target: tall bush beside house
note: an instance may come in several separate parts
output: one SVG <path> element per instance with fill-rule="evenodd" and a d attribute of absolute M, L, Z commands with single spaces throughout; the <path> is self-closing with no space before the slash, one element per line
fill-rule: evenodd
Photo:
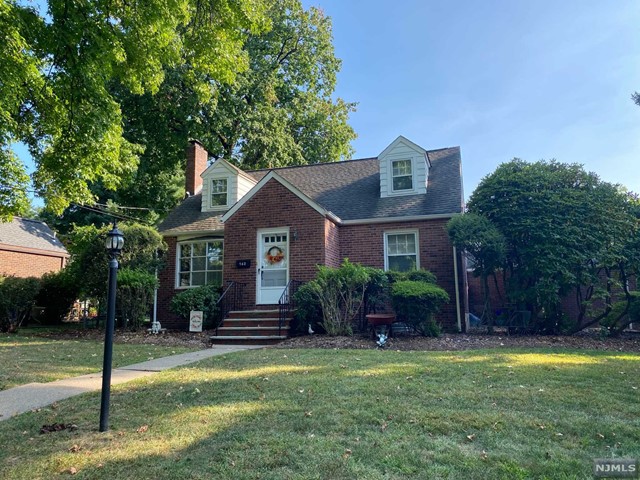
<path fill-rule="evenodd" d="M 294 319 L 292 319 L 290 332 L 295 335 L 307 334 L 310 325 L 315 333 L 323 333 L 324 329 L 322 325 L 323 318 L 322 309 L 319 298 L 315 293 L 315 289 L 314 285 L 310 283 L 306 283 L 298 288 L 297 292 L 294 295 L 294 300 L 296 307 Z"/>
<path fill-rule="evenodd" d="M 411 325 L 421 334 L 425 336 L 438 336 L 440 333 L 440 328 L 436 323 L 433 317 L 445 303 L 449 302 L 449 297 L 446 291 L 434 284 L 419 281 L 401 280 L 392 284 L 391 289 L 391 297 L 394 310 L 397 314 L 398 320 L 405 322 Z"/>
<path fill-rule="evenodd" d="M 217 326 L 216 321 L 217 306 L 216 305 L 220 295 L 219 288 L 211 285 L 207 285 L 188 289 L 181 292 L 174 296 L 170 305 L 170 310 L 175 314 L 188 323 L 190 319 L 190 313 L 192 310 L 199 311 L 203 311 L 205 328 L 213 328 Z"/>
<path fill-rule="evenodd" d="M 136 331 L 143 325 L 152 304 L 154 290 L 157 286 L 157 280 L 154 275 L 142 270 L 123 268 L 118 272 L 117 295 L 117 305 L 120 318 L 124 326 Z"/>
<path fill-rule="evenodd" d="M 40 318 L 42 322 L 48 325 L 56 325 L 62 323 L 63 319 L 68 315 L 74 303 L 78 297 L 80 289 L 79 283 L 69 270 L 65 269 L 56 272 L 46 273 L 41 279 L 41 287 L 36 298 L 36 306 L 44 308 L 42 316 Z"/>
<path fill-rule="evenodd" d="M 104 244 L 106 234 L 111 228 L 107 226 L 100 228 L 91 225 L 75 228 L 66 238 L 66 245 L 72 256 L 71 263 L 67 268 L 77 280 L 81 286 L 80 297 L 87 298 L 106 299 L 109 263 L 109 259 Z M 161 236 L 154 228 L 138 224 L 129 224 L 123 223 L 118 226 L 125 236 L 124 248 L 118 260 L 121 272 L 126 268 L 144 271 L 150 274 L 154 273 L 155 268 L 162 265 L 156 252 L 163 252 L 167 248 Z"/>
<path fill-rule="evenodd" d="M 23 278 L 13 277 L 0 277 L 0 332 L 7 333 L 11 333 L 16 332 L 23 323 L 28 319 L 35 304 L 36 297 L 40 287 L 40 280 L 34 277 Z"/>
<path fill-rule="evenodd" d="M 370 280 L 370 275 L 368 269 L 359 264 L 350 263 L 346 258 L 338 269 L 324 266 L 318 266 L 318 272 L 314 280 L 308 283 L 309 287 L 318 299 L 322 310 L 322 326 L 328 334 L 333 336 L 342 335 L 349 335 L 353 333 L 352 322 L 363 303 L 366 288 Z"/>

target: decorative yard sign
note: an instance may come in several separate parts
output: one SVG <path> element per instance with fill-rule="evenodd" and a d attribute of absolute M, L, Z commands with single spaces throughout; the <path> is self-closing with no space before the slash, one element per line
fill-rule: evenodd
<path fill-rule="evenodd" d="M 203 311 L 190 311 L 190 321 L 189 332 L 202 332 L 203 322 Z"/>

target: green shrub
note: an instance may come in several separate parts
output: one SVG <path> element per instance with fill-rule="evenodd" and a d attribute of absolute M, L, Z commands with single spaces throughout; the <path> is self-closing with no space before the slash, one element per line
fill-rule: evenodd
<path fill-rule="evenodd" d="M 413 270 L 405 272 L 391 271 L 386 272 L 388 279 L 391 284 L 401 281 L 409 280 L 410 281 L 416 281 L 434 284 L 436 284 L 437 280 L 435 275 L 431 272 L 425 269 L 421 269 L 419 270 Z"/>
<path fill-rule="evenodd" d="M 30 317 L 31 311 L 35 304 L 36 297 L 40 288 L 40 280 L 34 277 L 23 278 L 13 277 L 0 277 L 0 332 L 16 332 L 23 323 Z"/>
<path fill-rule="evenodd" d="M 307 283 L 299 287 L 299 288 L 293 296 L 296 308 L 295 315 L 291 323 L 291 333 L 295 335 L 302 335 L 307 333 L 310 324 L 315 333 L 324 333 L 324 329 L 322 325 L 323 318 L 322 313 L 322 309 L 319 298 L 315 293 L 313 284 Z"/>
<path fill-rule="evenodd" d="M 354 264 L 345 259 L 339 268 L 332 268 L 324 266 L 318 266 L 318 272 L 315 279 L 308 283 L 309 287 L 318 298 L 322 311 L 322 326 L 328 334 L 333 336 L 342 335 L 353 335 L 352 321 L 362 305 L 365 291 L 370 279 L 368 269 L 359 264 Z"/>
<path fill-rule="evenodd" d="M 158 283 L 154 275 L 141 270 L 123 268 L 118 272 L 117 291 L 117 299 L 116 299 L 119 315 L 124 327 L 128 327 L 132 330 L 137 330 L 143 325 L 152 304 L 154 291 Z"/>
<path fill-rule="evenodd" d="M 42 323 L 49 325 L 59 325 L 69 313 L 74 303 L 78 298 L 80 289 L 78 283 L 69 270 L 64 269 L 59 271 L 45 274 L 41 279 L 41 287 L 36 299 L 36 306 L 44 308 L 43 314 L 39 317 Z"/>
<path fill-rule="evenodd" d="M 188 323 L 190 316 L 190 310 L 203 311 L 205 328 L 214 328 L 217 326 L 216 319 L 217 306 L 216 305 L 220 295 L 219 288 L 211 285 L 207 285 L 188 289 L 181 292 L 174 296 L 170 305 L 170 310 Z"/>
<path fill-rule="evenodd" d="M 365 292 L 365 302 L 367 311 L 364 313 L 376 312 L 379 310 L 384 310 L 389 301 L 388 288 L 389 290 L 389 279 L 385 271 L 371 267 L 365 267 L 369 276 L 369 281 L 367 284 Z"/>
<path fill-rule="evenodd" d="M 435 322 L 433 316 L 445 303 L 449 302 L 449 297 L 446 291 L 434 284 L 416 281 L 406 280 L 401 280 L 392 284 L 391 289 L 391 297 L 394 310 L 399 320 L 407 323 L 413 326 L 413 328 L 421 334 L 427 336 L 438 336 L 440 332 L 440 328 Z"/>

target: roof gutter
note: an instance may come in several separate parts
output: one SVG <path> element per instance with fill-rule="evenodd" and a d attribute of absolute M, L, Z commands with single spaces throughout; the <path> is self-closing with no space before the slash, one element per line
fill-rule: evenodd
<path fill-rule="evenodd" d="M 207 236 L 224 235 L 224 230 L 223 229 L 219 230 L 207 230 L 195 231 L 173 230 L 161 231 L 159 232 L 161 236 L 166 237 L 199 236 Z"/>
<path fill-rule="evenodd" d="M 371 218 L 348 220 L 343 220 L 340 225 L 356 225 L 371 224 L 392 223 L 412 221 L 432 220 L 441 219 L 448 219 L 459 213 L 455 213 L 438 214 L 392 217 L 387 217 Z"/>

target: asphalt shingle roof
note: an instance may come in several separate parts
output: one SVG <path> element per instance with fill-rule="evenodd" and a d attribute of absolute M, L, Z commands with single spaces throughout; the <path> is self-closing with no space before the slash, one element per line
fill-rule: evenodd
<path fill-rule="evenodd" d="M 374 158 L 273 169 L 278 174 L 327 210 L 332 212 L 342 220 L 372 219 L 395 217 L 460 213 L 462 210 L 463 198 L 461 172 L 461 159 L 459 146 L 426 152 L 431 164 L 428 178 L 427 193 L 403 196 L 380 198 L 379 162 L 378 158 Z M 171 213 L 159 228 L 162 233 L 171 230 L 180 231 L 201 231 L 221 228 L 220 215 L 210 212 L 200 212 L 200 194 L 187 199 Z M 258 170 L 245 172 L 257 181 L 263 178 L 270 170 Z"/>
<path fill-rule="evenodd" d="M 67 251 L 55 234 L 44 222 L 25 219 L 15 216 L 11 222 L 0 223 L 0 244 L 26 248 L 30 248 L 54 252 L 67 255 Z"/>

